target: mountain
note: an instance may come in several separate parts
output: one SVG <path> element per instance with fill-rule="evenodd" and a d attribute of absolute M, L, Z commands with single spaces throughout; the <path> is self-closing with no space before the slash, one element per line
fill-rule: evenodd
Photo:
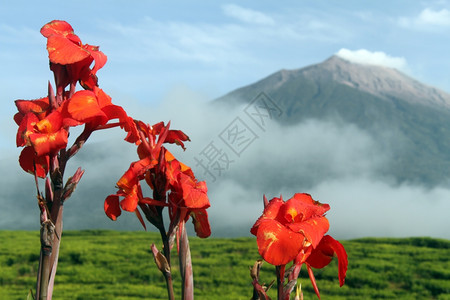
<path fill-rule="evenodd" d="M 379 144 L 393 152 L 392 162 L 379 175 L 392 176 L 399 182 L 408 182 L 432 185 L 450 182 L 450 95 L 433 87 L 427 86 L 395 69 L 379 66 L 351 63 L 335 55 L 323 62 L 296 70 L 281 70 L 253 84 L 235 90 L 215 100 L 218 105 L 233 106 L 249 102 L 262 92 L 266 93 L 283 112 L 280 123 L 286 126 L 291 126 L 309 119 L 326 120 L 353 124 L 371 134 Z M 398 138 L 385 139 L 387 134 Z"/>

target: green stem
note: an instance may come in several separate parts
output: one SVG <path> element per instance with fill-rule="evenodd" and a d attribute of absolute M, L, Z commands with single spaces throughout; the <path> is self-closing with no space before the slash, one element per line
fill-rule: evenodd
<path fill-rule="evenodd" d="M 282 266 L 276 266 L 277 284 L 277 299 L 279 300 L 283 300 L 283 296 L 284 283 L 285 265 L 280 265 Z"/>
<path fill-rule="evenodd" d="M 168 237 L 165 231 L 165 230 L 164 226 L 162 221 L 162 227 L 158 226 L 159 232 L 160 230 L 161 237 L 163 244 L 163 251 L 167 261 L 168 262 L 169 270 L 171 269 L 170 260 L 170 249 Z M 174 296 L 173 283 L 172 279 L 171 272 L 163 272 L 166 281 L 166 285 L 168 293 L 169 300 L 174 300 Z"/>
<path fill-rule="evenodd" d="M 182 300 L 193 300 L 194 298 L 193 270 L 192 269 L 191 255 L 190 251 L 188 238 L 187 233 L 185 229 L 185 224 L 183 220 L 180 223 L 181 229 L 181 233 L 179 249 L 180 271 L 182 279 Z"/>
<path fill-rule="evenodd" d="M 168 290 L 168 294 L 169 300 L 173 300 L 176 298 L 174 297 L 173 284 L 172 277 L 170 273 L 166 274 L 168 275 L 165 275 L 167 290 Z"/>

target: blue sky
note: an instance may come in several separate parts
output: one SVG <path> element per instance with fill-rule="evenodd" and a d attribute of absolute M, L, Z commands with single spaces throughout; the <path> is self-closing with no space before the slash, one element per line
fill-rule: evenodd
<path fill-rule="evenodd" d="M 74 2 L 48 1 L 33 2 L 19 1 L 0 1 L 0 62 L 4 71 L 1 76 L 2 102 L 20 97 L 34 97 L 43 93 L 46 84 L 40 84 L 51 76 L 46 66 L 45 40 L 39 33 L 40 26 L 54 19 L 62 19 L 70 22 L 83 42 L 98 45 L 109 56 L 109 62 L 100 74 L 102 86 L 109 91 L 113 89 L 147 103 L 159 102 L 173 85 L 185 84 L 214 98 L 233 89 L 253 82 L 282 68 L 293 69 L 322 61 L 343 48 L 353 51 L 364 49 L 370 52 L 382 52 L 389 57 L 395 57 L 404 60 L 403 70 L 418 79 L 450 92 L 449 58 L 450 48 L 450 1 L 284 1 L 282 5 L 269 1 L 243 1 L 236 3 L 225 1 L 175 1 L 168 3 L 160 1 L 78 1 Z"/>
<path fill-rule="evenodd" d="M 242 1 L 238 3 L 226 1 L 107 1 L 19 1 L 0 1 L 0 63 L 3 71 L 0 75 L 1 130 L 0 135 L 0 150 L 10 149 L 13 133 L 4 131 L 15 109 L 12 100 L 20 98 L 30 99 L 46 95 L 46 81 L 52 78 L 46 62 L 45 39 L 38 33 L 41 26 L 54 19 L 62 19 L 70 22 L 83 42 L 100 46 L 110 60 L 99 74 L 101 86 L 115 98 L 116 103 L 123 104 L 130 98 L 142 105 L 153 105 L 161 102 L 175 86 L 185 86 L 203 95 L 207 99 L 212 99 L 241 86 L 252 83 L 280 69 L 293 69 L 320 62 L 342 49 L 350 51 L 366 50 L 363 60 L 371 61 L 375 52 L 379 52 L 377 62 L 389 64 L 426 83 L 450 92 L 450 1 L 285 1 L 281 4 L 270 1 Z"/>
<path fill-rule="evenodd" d="M 15 147 L 16 126 L 11 118 L 16 111 L 13 100 L 38 98 L 47 95 L 47 81 L 54 80 L 49 69 L 44 37 L 39 34 L 40 28 L 49 21 L 57 19 L 67 20 L 84 43 L 96 45 L 108 56 L 108 63 L 98 73 L 100 86 L 113 97 L 113 102 L 138 113 L 161 109 L 168 98 L 187 107 L 194 97 L 197 102 L 214 99 L 232 90 L 252 83 L 281 69 L 295 69 L 321 62 L 337 53 L 350 60 L 394 67 L 425 83 L 450 93 L 450 1 L 386 1 L 317 1 L 309 0 L 297 1 L 170 1 L 12 1 L 0 0 L 0 149 L 3 161 L 16 161 L 20 150 Z M 364 194 L 365 184 L 375 191 L 384 188 L 386 199 L 402 198 L 404 204 L 414 195 L 421 195 L 419 199 L 427 199 L 431 196 L 447 200 L 450 190 L 444 189 L 425 190 L 420 187 L 393 187 L 385 182 L 367 183 L 359 176 L 360 183 L 355 189 L 357 195 Z M 319 185 L 314 190 L 320 195 L 346 197 L 347 193 L 337 182 L 325 186 Z M 350 128 L 343 128 L 350 135 L 357 134 L 362 148 L 371 150 L 371 143 L 365 135 Z M 181 112 L 167 111 L 147 122 L 173 119 Z M 415 224 L 415 216 L 420 216 L 425 207 L 418 203 L 407 222 Z M 388 228 L 378 234 L 412 235 L 413 231 L 398 231 Z M 421 234 L 429 234 L 441 224 L 437 224 Z M 244 192 L 246 188 L 234 187 L 234 193 Z M 260 198 L 261 191 L 255 191 L 252 196 Z M 333 131 L 325 124 L 322 132 Z M 448 201 L 438 207 L 448 209 Z M 199 149 L 210 140 L 202 140 Z M 214 129 L 220 133 L 222 123 Z M 342 214 L 337 218 L 348 219 L 346 215 Z M 447 232 L 436 235 L 448 237 Z M 364 232 L 352 236 L 365 236 Z"/>
<path fill-rule="evenodd" d="M 383 52 L 386 56 L 402 60 L 401 69 L 417 79 L 450 92 L 450 42 L 450 1 L 284 1 L 282 5 L 269 1 L 243 1 L 236 3 L 225 1 L 175 1 L 168 3 L 160 1 L 83 1 L 70 2 L 52 1 L 29 2 L 20 1 L 0 1 L 0 62 L 4 71 L 1 76 L 2 103 L 21 97 L 37 97 L 45 93 L 45 82 L 52 77 L 46 65 L 45 39 L 39 34 L 40 27 L 50 20 L 63 19 L 71 23 L 83 42 L 98 45 L 108 56 L 109 62 L 99 75 L 102 87 L 112 93 L 125 94 L 147 104 L 159 102 L 174 85 L 185 85 L 212 98 L 217 97 L 233 89 L 253 82 L 282 68 L 293 69 L 322 61 L 344 48 L 353 51 L 364 49 L 369 52 Z"/>

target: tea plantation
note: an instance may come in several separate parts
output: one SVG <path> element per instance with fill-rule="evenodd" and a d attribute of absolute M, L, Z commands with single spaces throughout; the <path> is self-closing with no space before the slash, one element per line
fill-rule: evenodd
<path fill-rule="evenodd" d="M 340 288 L 337 273 L 337 261 L 333 261 L 327 268 L 314 271 L 322 299 L 450 299 L 450 241 L 430 238 L 366 238 L 342 242 L 348 252 L 349 262 L 346 284 Z M 167 299 L 164 279 L 155 266 L 149 246 L 154 242 L 160 249 L 161 243 L 157 234 L 149 232 L 92 231 L 68 231 L 63 234 L 53 299 L 128 299 Z M 194 273 L 195 299 L 250 299 L 252 291 L 249 269 L 259 257 L 254 237 L 229 239 L 218 238 L 200 239 L 192 237 L 190 240 Z M 29 290 L 34 289 L 39 256 L 39 233 L 27 231 L 0 231 L 0 299 L 26 299 Z M 305 267 L 299 278 L 304 294 L 304 299 L 317 299 L 312 288 Z M 274 267 L 266 263 L 261 269 L 261 281 L 268 283 L 275 279 Z M 176 298 L 179 298 L 180 292 L 178 267 L 174 267 L 173 272 Z M 276 293 L 274 288 L 269 294 L 275 300 Z M 177 262 L 175 255 L 173 261 L 175 266 Z"/>

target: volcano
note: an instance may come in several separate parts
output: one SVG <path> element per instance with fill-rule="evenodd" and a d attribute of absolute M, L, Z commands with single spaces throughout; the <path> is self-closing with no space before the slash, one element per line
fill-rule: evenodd
<path fill-rule="evenodd" d="M 398 182 L 418 183 L 431 186 L 450 182 L 450 95 L 434 87 L 424 84 L 393 68 L 350 62 L 338 56 L 333 56 L 321 63 L 294 70 L 281 70 L 255 83 L 237 89 L 215 100 L 214 103 L 225 107 L 239 105 L 249 102 L 262 92 L 269 96 L 283 112 L 283 117 L 278 120 L 284 126 L 289 126 L 313 119 L 352 124 L 370 133 L 381 146 L 394 150 L 390 164 L 383 171 L 383 176 L 392 176 Z M 398 140 L 390 138 L 386 139 L 386 132 L 391 136 L 398 136 Z"/>

